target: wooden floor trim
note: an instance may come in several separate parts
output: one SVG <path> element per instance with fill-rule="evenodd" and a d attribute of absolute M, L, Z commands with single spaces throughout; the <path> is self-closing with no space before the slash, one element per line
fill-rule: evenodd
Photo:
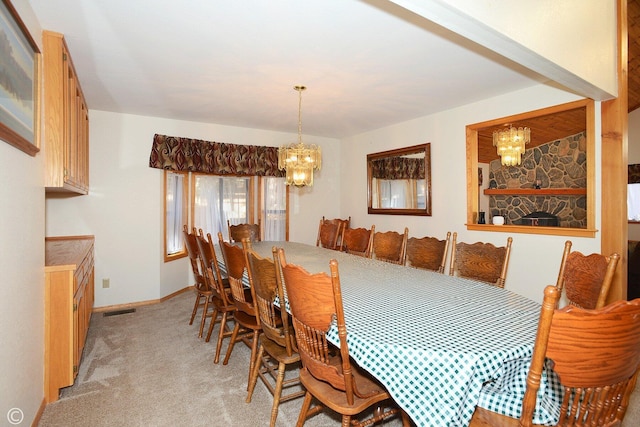
<path fill-rule="evenodd" d="M 122 310 L 161 303 L 170 299 L 185 292 L 191 291 L 193 288 L 193 286 L 189 286 L 184 288 L 166 296 L 159 299 L 136 302 L 99 307 L 94 307 L 92 312 L 96 313 L 114 311 L 118 310 Z"/>

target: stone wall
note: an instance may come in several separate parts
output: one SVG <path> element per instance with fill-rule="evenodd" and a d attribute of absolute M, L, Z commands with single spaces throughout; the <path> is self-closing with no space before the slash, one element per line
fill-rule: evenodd
<path fill-rule="evenodd" d="M 508 167 L 501 165 L 500 160 L 495 160 L 490 163 L 489 174 L 489 188 L 504 189 L 533 189 L 538 185 L 541 189 L 564 188 L 587 188 L 586 143 L 585 133 L 581 133 L 525 150 L 521 165 Z M 518 224 L 521 218 L 533 212 L 542 211 L 558 216 L 560 227 L 586 228 L 587 207 L 585 195 L 573 196 L 560 195 L 534 196 L 491 195 L 489 204 L 490 208 L 490 218 L 496 215 L 504 215 L 506 224 Z"/>

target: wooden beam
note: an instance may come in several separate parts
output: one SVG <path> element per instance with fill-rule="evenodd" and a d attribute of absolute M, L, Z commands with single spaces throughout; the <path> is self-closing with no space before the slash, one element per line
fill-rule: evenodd
<path fill-rule="evenodd" d="M 601 193 L 602 221 L 601 252 L 606 255 L 616 252 L 620 255 L 620 260 L 611 288 L 607 302 L 623 299 L 627 299 L 627 269 L 628 259 L 627 248 L 628 230 L 626 197 L 627 193 L 628 134 L 628 35 L 627 0 L 617 0 L 618 14 L 618 98 L 602 102 L 602 189 Z"/>

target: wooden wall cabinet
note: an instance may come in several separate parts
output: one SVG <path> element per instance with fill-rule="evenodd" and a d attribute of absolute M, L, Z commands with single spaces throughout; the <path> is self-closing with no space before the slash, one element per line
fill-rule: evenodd
<path fill-rule="evenodd" d="M 45 399 L 48 403 L 58 400 L 59 389 L 73 384 L 78 372 L 94 302 L 94 236 L 70 236 L 68 237 L 46 237 L 45 242 L 45 394 Z"/>
<path fill-rule="evenodd" d="M 43 31 L 44 119 L 44 133 L 46 164 L 46 192 L 67 192 L 87 194 L 89 189 L 89 127 L 88 110 L 67 45 L 62 34 L 49 31 Z"/>

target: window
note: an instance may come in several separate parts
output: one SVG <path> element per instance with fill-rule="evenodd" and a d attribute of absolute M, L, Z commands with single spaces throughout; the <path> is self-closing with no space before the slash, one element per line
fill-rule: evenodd
<path fill-rule="evenodd" d="M 633 183 L 628 185 L 627 201 L 628 213 L 628 221 L 640 222 L 640 183 Z"/>
<path fill-rule="evenodd" d="M 186 249 L 183 239 L 183 228 L 187 223 L 187 175 L 186 173 L 165 171 L 164 188 L 164 211 L 165 221 L 164 246 L 165 262 L 180 258 L 186 256 Z"/>
<path fill-rule="evenodd" d="M 192 184 L 193 192 L 193 225 L 198 229 L 202 229 L 205 235 L 210 233 L 213 239 L 217 240 L 217 233 L 222 232 L 224 238 L 228 239 L 227 219 L 232 224 L 252 222 L 253 214 L 254 177 L 220 176 L 197 174 L 193 174 Z"/>
<path fill-rule="evenodd" d="M 165 262 L 188 255 L 183 240 L 183 228 L 187 221 L 187 194 L 191 193 L 191 224 L 188 228 L 202 229 L 204 234 L 210 233 L 213 240 L 217 242 L 217 233 L 222 232 L 224 238 L 228 239 L 227 219 L 232 224 L 261 222 L 261 239 L 271 241 L 288 241 L 288 189 L 283 178 L 270 177 L 222 176 L 192 173 L 191 180 L 188 179 L 188 173 L 165 171 Z M 257 219 L 255 205 L 259 206 Z"/>
<path fill-rule="evenodd" d="M 425 180 L 405 179 L 395 179 L 391 180 L 372 178 L 372 208 L 395 209 L 399 208 L 418 209 L 426 209 L 426 185 Z"/>
<path fill-rule="evenodd" d="M 260 187 L 260 221 L 263 235 L 262 239 L 266 241 L 288 241 L 288 188 L 284 178 L 266 177 L 261 177 L 259 185 Z"/>

